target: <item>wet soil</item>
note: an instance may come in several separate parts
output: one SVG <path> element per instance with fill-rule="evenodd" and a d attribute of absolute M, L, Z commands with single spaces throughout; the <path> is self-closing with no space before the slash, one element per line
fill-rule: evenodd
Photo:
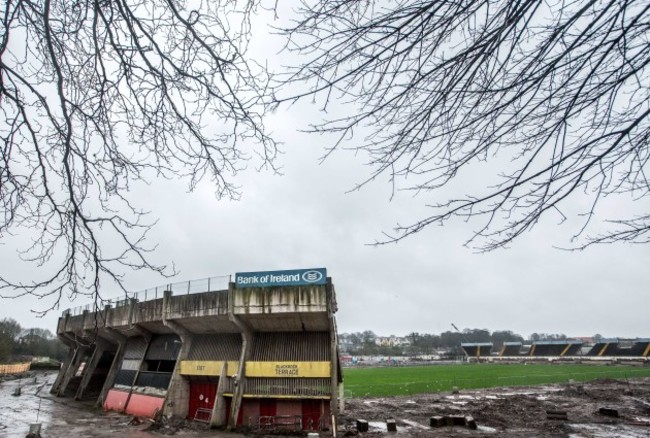
<path fill-rule="evenodd" d="M 489 435 L 503 437 L 650 437 L 650 379 L 638 379 L 631 381 L 600 380 L 587 383 L 533 387 L 503 388 L 461 392 L 457 394 L 443 393 L 438 394 L 404 397 L 352 399 L 346 402 L 344 415 L 340 416 L 339 423 L 347 431 L 347 435 L 354 435 L 356 430 L 356 419 L 363 419 L 369 422 L 369 431 L 358 435 L 368 436 L 391 435 L 386 429 L 385 419 L 395 419 L 397 426 L 397 437 L 440 437 Z M 471 430 L 464 426 L 446 426 L 435 428 L 428 426 L 431 416 L 471 416 L 476 420 L 477 430 Z M 547 411 L 566 412 L 567 420 L 547 419 Z M 618 418 L 600 414 L 600 408 L 613 408 L 619 413 Z"/>
<path fill-rule="evenodd" d="M 41 437 L 46 438 L 127 437 L 132 438 L 150 438 L 167 436 L 172 432 L 175 436 L 243 438 L 243 435 L 207 430 L 204 425 L 178 428 L 176 424 L 164 424 L 160 427 L 155 428 L 149 419 L 139 419 L 113 412 L 105 412 L 92 401 L 75 401 L 71 398 L 61 398 L 51 395 L 49 391 L 56 376 L 56 372 L 31 372 L 18 379 L 0 380 L 0 438 L 24 438 L 29 434 L 31 424 L 41 424 Z M 13 395 L 20 386 L 20 396 Z"/>
<path fill-rule="evenodd" d="M 339 418 L 339 436 L 397 437 L 461 437 L 472 436 L 604 438 L 617 437 L 637 438 L 650 436 L 650 379 L 636 379 L 628 381 L 600 380 L 587 383 L 536 387 L 503 388 L 405 397 L 370 398 L 345 400 L 345 411 Z M 36 372 L 18 379 L 0 381 L 0 437 L 25 437 L 29 432 L 30 424 L 40 423 L 42 438 L 124 437 L 147 438 L 167 436 L 240 438 L 244 435 L 204 429 L 204 425 L 164 424 L 160 428 L 152 427 L 151 421 L 103 411 L 95 406 L 93 402 L 79 402 L 50 395 L 49 390 L 57 374 L 50 372 Z M 475 431 L 460 425 L 431 428 L 428 422 L 432 416 L 453 416 L 473 416 L 478 426 Z M 567 413 L 567 420 L 547 419 L 547 411 L 563 411 Z M 369 432 L 356 433 L 356 419 L 368 420 Z M 600 414 L 599 409 L 604 407 L 618 410 L 619 417 L 613 417 Z M 386 419 L 395 419 L 398 433 L 387 432 Z M 19 386 L 21 390 L 21 396 L 12 395 Z"/>

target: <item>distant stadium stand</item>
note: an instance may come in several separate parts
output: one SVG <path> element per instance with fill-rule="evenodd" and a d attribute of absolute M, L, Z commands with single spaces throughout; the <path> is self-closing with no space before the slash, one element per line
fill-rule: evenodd
<path fill-rule="evenodd" d="M 507 357 L 518 356 L 521 354 L 522 342 L 504 342 L 502 347 L 499 353 L 499 356 L 503 356 Z"/>
<path fill-rule="evenodd" d="M 602 339 L 594 343 L 590 350 L 586 354 L 586 356 L 613 356 L 617 355 L 618 346 L 619 340 L 615 338 L 613 339 Z"/>
<path fill-rule="evenodd" d="M 644 338 L 640 338 L 633 340 L 628 340 L 620 342 L 616 352 L 616 356 L 632 357 L 647 357 L 650 352 L 650 339 Z"/>
<path fill-rule="evenodd" d="M 576 355 L 584 343 L 578 340 L 555 340 L 553 341 L 534 341 L 529 353 L 529 356 L 559 356 L 559 357 Z"/>
<path fill-rule="evenodd" d="M 463 350 L 468 357 L 478 357 L 476 358 L 482 357 L 491 356 L 491 352 L 493 345 L 492 343 L 460 343 Z"/>
<path fill-rule="evenodd" d="M 616 362 L 627 361 L 637 362 L 640 360 L 650 365 L 650 338 L 622 339 L 615 338 L 594 340 L 585 338 L 573 339 L 534 341 L 530 344 L 519 342 L 505 342 L 493 352 L 493 343 L 462 343 L 461 347 L 468 358 L 484 358 L 489 361 L 552 361 L 557 359 L 579 361 L 612 361 Z"/>

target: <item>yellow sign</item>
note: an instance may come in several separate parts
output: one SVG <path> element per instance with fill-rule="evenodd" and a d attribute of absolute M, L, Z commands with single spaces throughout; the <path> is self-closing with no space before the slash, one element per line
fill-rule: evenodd
<path fill-rule="evenodd" d="M 225 361 L 181 361 L 180 375 L 220 376 L 224 362 Z M 238 362 L 236 361 L 227 361 L 227 368 L 226 372 L 227 376 L 231 376 L 237 374 Z"/>
<path fill-rule="evenodd" d="M 330 377 L 331 371 L 331 362 L 254 362 L 246 362 L 246 377 L 278 377 L 301 378 L 325 378 Z"/>

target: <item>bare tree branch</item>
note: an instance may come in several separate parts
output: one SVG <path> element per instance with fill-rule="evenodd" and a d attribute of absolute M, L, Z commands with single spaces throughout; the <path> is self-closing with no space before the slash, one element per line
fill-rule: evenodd
<path fill-rule="evenodd" d="M 468 0 L 452 1 L 408 0 L 386 1 L 323 0 L 302 2 L 299 21 L 279 32 L 287 37 L 286 51 L 296 55 L 297 63 L 278 83 L 278 102 L 293 102 L 308 97 L 318 100 L 326 110 L 334 100 L 346 102 L 343 115 L 310 126 L 311 133 L 336 133 L 338 140 L 330 151 L 347 147 L 367 153 L 372 172 L 357 188 L 385 174 L 394 186 L 432 199 L 429 203 L 431 214 L 395 229 L 381 243 L 397 241 L 429 226 L 460 218 L 480 224 L 468 243 L 484 251 L 508 245 L 552 211 L 565 220 L 567 208 L 585 198 L 590 205 L 582 214 L 582 228 L 574 237 L 578 246 L 619 241 L 647 242 L 650 223 L 647 214 L 613 220 L 610 224 L 623 226 L 603 235 L 590 232 L 594 220 L 602 221 L 601 201 L 613 196 L 632 203 L 647 202 L 650 123 L 649 73 L 650 69 L 650 4 L 639 0 L 581 0 L 542 2 L 535 0 Z M 445 198 L 440 188 L 456 185 L 460 179 L 467 194 Z M 351 135 L 358 127 L 369 133 L 362 139 Z M 467 174 L 479 170 L 482 179 Z"/>
<path fill-rule="evenodd" d="M 35 238 L 19 253 L 21 258 L 43 267 L 29 281 L 13 279 L 11 271 L 0 274 L 0 296 L 7 297 L 30 295 L 47 299 L 46 311 L 57 306 L 63 296 L 89 295 L 101 304 L 100 285 L 115 283 L 122 289 L 125 271 L 147 269 L 166 275 L 173 271 L 150 262 L 149 256 L 154 247 L 146 242 L 146 234 L 156 222 L 130 201 L 130 185 L 157 177 L 186 179 L 191 190 L 206 178 L 214 184 L 217 198 L 240 196 L 232 177 L 255 155 L 259 167 L 271 167 L 278 149 L 263 125 L 263 115 L 272 102 L 267 90 L 268 74 L 245 56 L 250 35 L 250 15 L 256 12 L 257 1 L 235 2 L 228 1 L 194 2 L 192 11 L 185 1 L 119 0 L 113 1 L 7 0 L 0 13 L 4 33 L 0 37 L 0 151 L 0 239 L 29 230 Z"/>

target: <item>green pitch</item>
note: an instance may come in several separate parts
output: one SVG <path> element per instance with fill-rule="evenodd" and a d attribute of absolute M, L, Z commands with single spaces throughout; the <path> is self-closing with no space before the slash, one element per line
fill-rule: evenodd
<path fill-rule="evenodd" d="M 445 365 L 363 368 L 346 368 L 343 373 L 346 397 L 369 397 L 407 395 L 448 391 L 455 386 L 461 389 L 483 388 L 507 386 L 523 386 L 567 382 L 571 379 L 575 381 L 584 381 L 602 378 L 622 379 L 640 377 L 650 377 L 650 368 L 645 367 L 623 366 L 552 364 L 464 364 L 460 365 Z"/>

